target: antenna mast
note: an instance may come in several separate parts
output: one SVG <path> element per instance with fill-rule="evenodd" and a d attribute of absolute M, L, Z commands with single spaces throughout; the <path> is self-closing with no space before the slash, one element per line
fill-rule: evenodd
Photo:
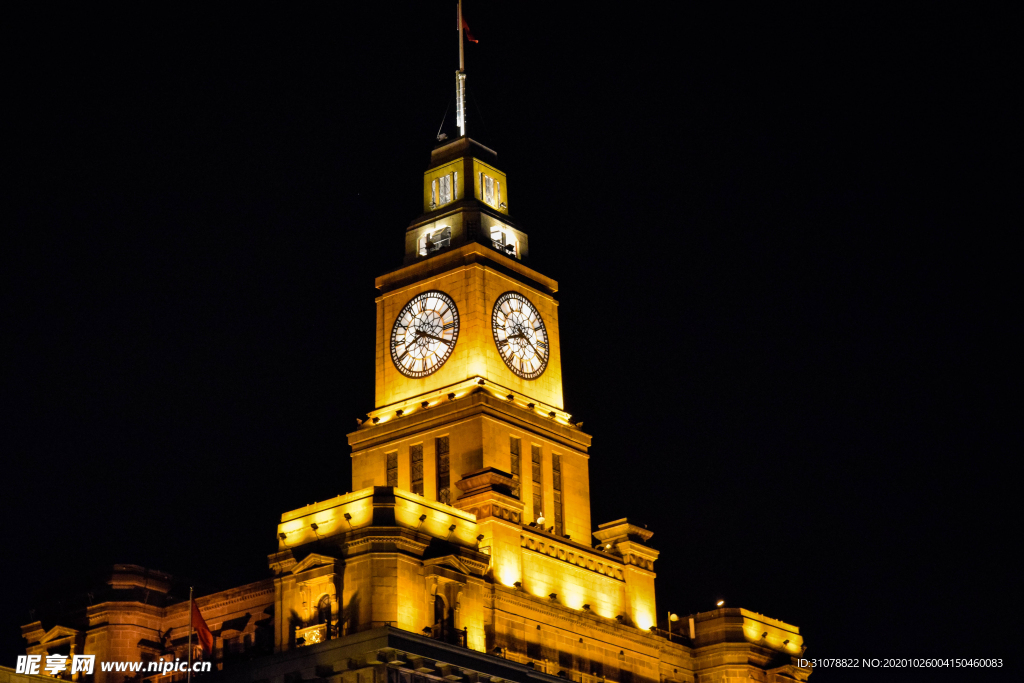
<path fill-rule="evenodd" d="M 458 22 L 459 44 L 459 68 L 456 73 L 456 102 L 457 108 L 456 115 L 457 123 L 460 133 L 460 137 L 464 137 L 466 133 L 466 77 L 464 63 L 463 21 L 461 8 L 462 4 L 462 0 L 458 0 Z"/>

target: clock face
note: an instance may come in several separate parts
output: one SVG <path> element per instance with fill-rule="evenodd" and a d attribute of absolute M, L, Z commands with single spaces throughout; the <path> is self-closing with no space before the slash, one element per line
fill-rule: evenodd
<path fill-rule="evenodd" d="M 516 374 L 525 379 L 533 379 L 540 376 L 546 368 L 549 356 L 549 341 L 543 321 L 536 309 L 524 296 L 515 292 L 507 292 L 499 297 L 494 306 L 492 317 L 492 327 L 495 343 L 506 365 Z"/>
<path fill-rule="evenodd" d="M 396 368 L 404 375 L 414 378 L 427 376 L 441 367 L 451 354 L 459 335 L 459 315 L 454 301 L 444 293 L 435 290 L 422 293 L 410 300 L 398 315 L 391 334 L 391 355 Z"/>

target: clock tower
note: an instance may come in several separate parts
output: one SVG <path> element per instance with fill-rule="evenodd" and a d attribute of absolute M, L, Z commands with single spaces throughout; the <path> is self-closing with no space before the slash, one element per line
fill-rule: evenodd
<path fill-rule="evenodd" d="M 509 184 L 493 150 L 465 136 L 436 146 L 423 177 L 423 213 L 406 228 L 403 267 L 377 278 L 375 408 L 349 439 L 353 452 L 353 487 L 394 486 L 457 508 L 467 495 L 456 483 L 472 473 L 492 469 L 507 475 L 517 524 L 539 523 L 557 535 L 590 544 L 588 449 L 591 438 L 576 426 L 563 408 L 556 281 L 528 267 L 529 238 L 509 217 Z"/>

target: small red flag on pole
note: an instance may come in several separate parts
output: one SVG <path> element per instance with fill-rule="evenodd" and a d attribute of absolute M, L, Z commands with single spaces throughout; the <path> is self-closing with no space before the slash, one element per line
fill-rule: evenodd
<path fill-rule="evenodd" d="M 193 627 L 196 632 L 198 640 L 203 649 L 204 659 L 212 658 L 213 654 L 214 637 L 200 611 L 196 602 L 191 600 L 191 619 Z"/>
<path fill-rule="evenodd" d="M 480 42 L 476 39 L 475 39 L 470 31 L 468 24 L 464 18 L 462 18 L 462 26 L 465 32 L 465 39 L 471 42 L 478 43 Z"/>

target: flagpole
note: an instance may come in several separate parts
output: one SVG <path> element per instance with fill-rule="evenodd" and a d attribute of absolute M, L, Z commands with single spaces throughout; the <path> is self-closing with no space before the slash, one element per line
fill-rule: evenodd
<path fill-rule="evenodd" d="M 459 42 L 459 53 L 460 65 L 459 69 L 462 73 L 464 70 L 464 52 L 463 29 L 463 24 L 461 7 L 462 3 L 461 0 L 458 0 L 458 20 Z"/>
<path fill-rule="evenodd" d="M 461 7 L 462 5 L 462 0 L 458 0 L 458 22 L 459 44 L 459 69 L 456 74 L 456 103 L 457 107 L 456 116 L 461 138 L 466 135 L 466 100 L 465 87 L 466 76 L 464 66 L 464 58 L 463 23 Z"/>
<path fill-rule="evenodd" d="M 189 617 L 188 640 L 188 657 L 187 680 L 190 683 L 192 664 L 192 653 L 191 642 L 193 626 L 193 587 L 190 586 L 189 607 Z"/>

